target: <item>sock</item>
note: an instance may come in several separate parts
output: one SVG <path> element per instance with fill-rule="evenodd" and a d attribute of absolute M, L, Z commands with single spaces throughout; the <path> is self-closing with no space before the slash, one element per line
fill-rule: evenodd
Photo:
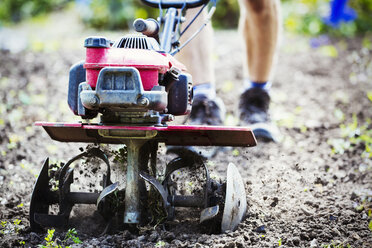
<path fill-rule="evenodd" d="M 216 96 L 216 91 L 214 85 L 210 83 L 205 83 L 201 84 L 193 86 L 193 93 L 194 97 L 199 96 L 204 96 L 208 98 L 209 99 L 214 99 Z"/>
<path fill-rule="evenodd" d="M 272 85 L 270 81 L 264 82 L 255 82 L 248 79 L 246 79 L 244 83 L 245 87 L 245 91 L 246 90 L 253 88 L 260 88 L 268 92 L 270 91 L 271 85 Z"/>

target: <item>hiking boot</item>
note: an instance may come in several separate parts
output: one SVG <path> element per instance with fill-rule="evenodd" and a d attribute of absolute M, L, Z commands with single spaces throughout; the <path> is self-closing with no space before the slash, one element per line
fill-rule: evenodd
<path fill-rule="evenodd" d="M 189 118 L 190 125 L 222 125 L 225 118 L 225 107 L 221 99 L 217 97 L 212 100 L 203 95 L 195 96 L 193 101 L 192 108 Z"/>
<path fill-rule="evenodd" d="M 257 139 L 267 142 L 272 141 L 277 142 L 278 132 L 277 127 L 272 124 L 270 120 L 268 112 L 270 103 L 270 97 L 267 91 L 263 89 L 259 88 L 249 88 L 241 95 L 239 104 L 240 118 L 240 126 L 247 126 L 251 128 Z"/>
<path fill-rule="evenodd" d="M 208 99 L 205 95 L 194 96 L 192 107 L 192 110 L 189 116 L 188 121 L 189 125 L 209 125 L 218 126 L 223 124 L 225 117 L 225 107 L 222 100 L 220 98 Z M 191 153 L 194 156 L 198 156 L 203 159 L 208 159 L 214 157 L 219 151 L 225 149 L 222 147 L 184 146 L 167 146 L 167 153 L 172 153 L 177 155 L 181 157 L 190 156 Z"/>

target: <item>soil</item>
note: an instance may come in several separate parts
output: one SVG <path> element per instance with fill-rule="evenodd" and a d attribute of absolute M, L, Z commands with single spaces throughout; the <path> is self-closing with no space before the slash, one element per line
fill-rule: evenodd
<path fill-rule="evenodd" d="M 331 41 L 339 53 L 337 57 L 327 56 L 324 50 L 310 48 L 308 39 L 286 35 L 283 39 L 271 91 L 272 101 L 270 110 L 273 121 L 278 124 L 282 138 L 279 143 L 260 143 L 255 148 L 238 148 L 219 153 L 207 163 L 213 176 L 224 180 L 228 163 L 233 162 L 238 168 L 244 180 L 247 196 L 248 208 L 246 217 L 234 232 L 223 234 L 209 234 L 198 223 L 198 210 L 181 209 L 176 220 L 162 225 L 141 227 L 137 232 L 128 230 L 100 236 L 103 221 L 92 213 L 89 217 L 72 220 L 70 228 L 75 227 L 83 244 L 64 243 L 77 247 L 281 247 L 320 247 L 333 244 L 343 247 L 372 247 L 372 233 L 369 229 L 372 193 L 371 158 L 362 158 L 363 145 L 353 146 L 342 154 L 332 154 L 329 140 L 341 137 L 339 124 L 352 122 L 352 115 L 356 115 L 359 125 L 372 116 L 372 105 L 365 92 L 372 90 L 371 80 L 372 50 L 362 47 L 362 38 Z M 34 183 L 45 157 L 49 156 L 54 163 L 65 162 L 73 156 L 80 153 L 79 148 L 85 148 L 86 144 L 65 144 L 52 141 L 42 128 L 33 126 L 34 121 L 78 121 L 69 110 L 66 101 L 69 66 L 84 58 L 84 49 L 79 42 L 74 49 L 58 49 L 40 51 L 29 49 L 13 52 L 1 50 L 0 61 L 0 128 L 0 220 L 2 221 L 0 247 L 12 247 L 16 246 L 33 247 L 44 243 L 45 233 L 30 232 L 28 218 L 30 197 Z M 238 124 L 237 100 L 242 90 L 242 51 L 238 33 L 234 31 L 218 31 L 215 36 L 216 42 L 215 53 L 216 63 L 217 93 L 224 101 L 228 111 L 226 124 Z M 161 149 L 158 163 L 164 164 L 173 158 Z M 63 240 L 66 230 L 57 230 L 53 237 Z M 341 112 L 345 119 L 338 118 Z"/>

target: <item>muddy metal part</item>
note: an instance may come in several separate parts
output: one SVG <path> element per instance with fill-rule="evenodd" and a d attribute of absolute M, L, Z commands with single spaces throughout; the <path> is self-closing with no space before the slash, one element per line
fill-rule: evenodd
<path fill-rule="evenodd" d="M 174 145 L 206 145 L 254 146 L 256 141 L 250 128 L 232 127 L 173 126 L 163 127 L 104 126 L 106 125 L 49 123 L 36 123 L 43 127 L 53 139 L 68 142 L 76 142 L 125 144 L 127 148 L 127 159 L 124 209 L 121 209 L 124 223 L 131 224 L 146 223 L 146 192 L 145 181 L 154 187 L 161 196 L 164 209 L 169 220 L 175 218 L 175 207 L 197 207 L 202 209 L 200 218 L 201 222 L 214 218 L 224 207 L 225 184 L 221 184 L 211 179 L 208 170 L 200 156 L 188 155 L 176 158 L 167 164 L 163 182 L 155 178 L 156 172 L 156 161 L 158 142 Z M 33 231 L 44 227 L 57 226 L 66 226 L 73 206 L 77 204 L 97 204 L 99 211 L 109 224 L 115 214 L 109 196 L 118 190 L 118 183 L 112 183 L 110 179 L 110 165 L 106 155 L 97 148 L 93 148 L 69 160 L 60 170 L 58 191 L 52 192 L 49 188 L 50 179 L 48 174 L 49 162 L 46 160 L 35 185 L 31 200 L 30 213 L 30 221 Z M 103 189 L 100 193 L 71 192 L 70 186 L 73 182 L 73 169 L 69 167 L 73 162 L 84 157 L 97 157 L 104 161 L 107 166 L 107 171 L 104 176 Z M 172 189 L 171 174 L 182 168 L 196 169 L 201 167 L 205 172 L 204 194 L 200 195 L 175 195 Z M 244 190 L 244 186 L 241 182 L 237 187 L 233 181 L 242 181 L 236 167 L 234 173 L 230 173 L 230 178 L 227 183 L 227 189 L 233 193 L 241 192 L 227 198 L 235 197 L 240 201 L 231 207 L 235 207 L 245 201 L 245 194 L 241 195 Z M 234 229 L 243 216 L 245 208 L 237 214 L 233 210 L 224 214 L 223 231 Z M 49 207 L 54 204 L 58 204 L 59 211 L 57 215 L 49 215 Z"/>

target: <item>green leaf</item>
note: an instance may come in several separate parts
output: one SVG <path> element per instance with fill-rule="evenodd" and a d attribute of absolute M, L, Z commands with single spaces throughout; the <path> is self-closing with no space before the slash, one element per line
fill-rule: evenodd
<path fill-rule="evenodd" d="M 372 91 L 368 91 L 367 94 L 368 99 L 372 102 Z"/>
<path fill-rule="evenodd" d="M 155 245 L 156 248 L 163 247 L 164 247 L 166 243 L 163 241 L 158 241 Z"/>
<path fill-rule="evenodd" d="M 240 154 L 240 153 L 238 149 L 234 149 L 232 152 L 232 155 L 235 156 L 239 156 Z"/>

